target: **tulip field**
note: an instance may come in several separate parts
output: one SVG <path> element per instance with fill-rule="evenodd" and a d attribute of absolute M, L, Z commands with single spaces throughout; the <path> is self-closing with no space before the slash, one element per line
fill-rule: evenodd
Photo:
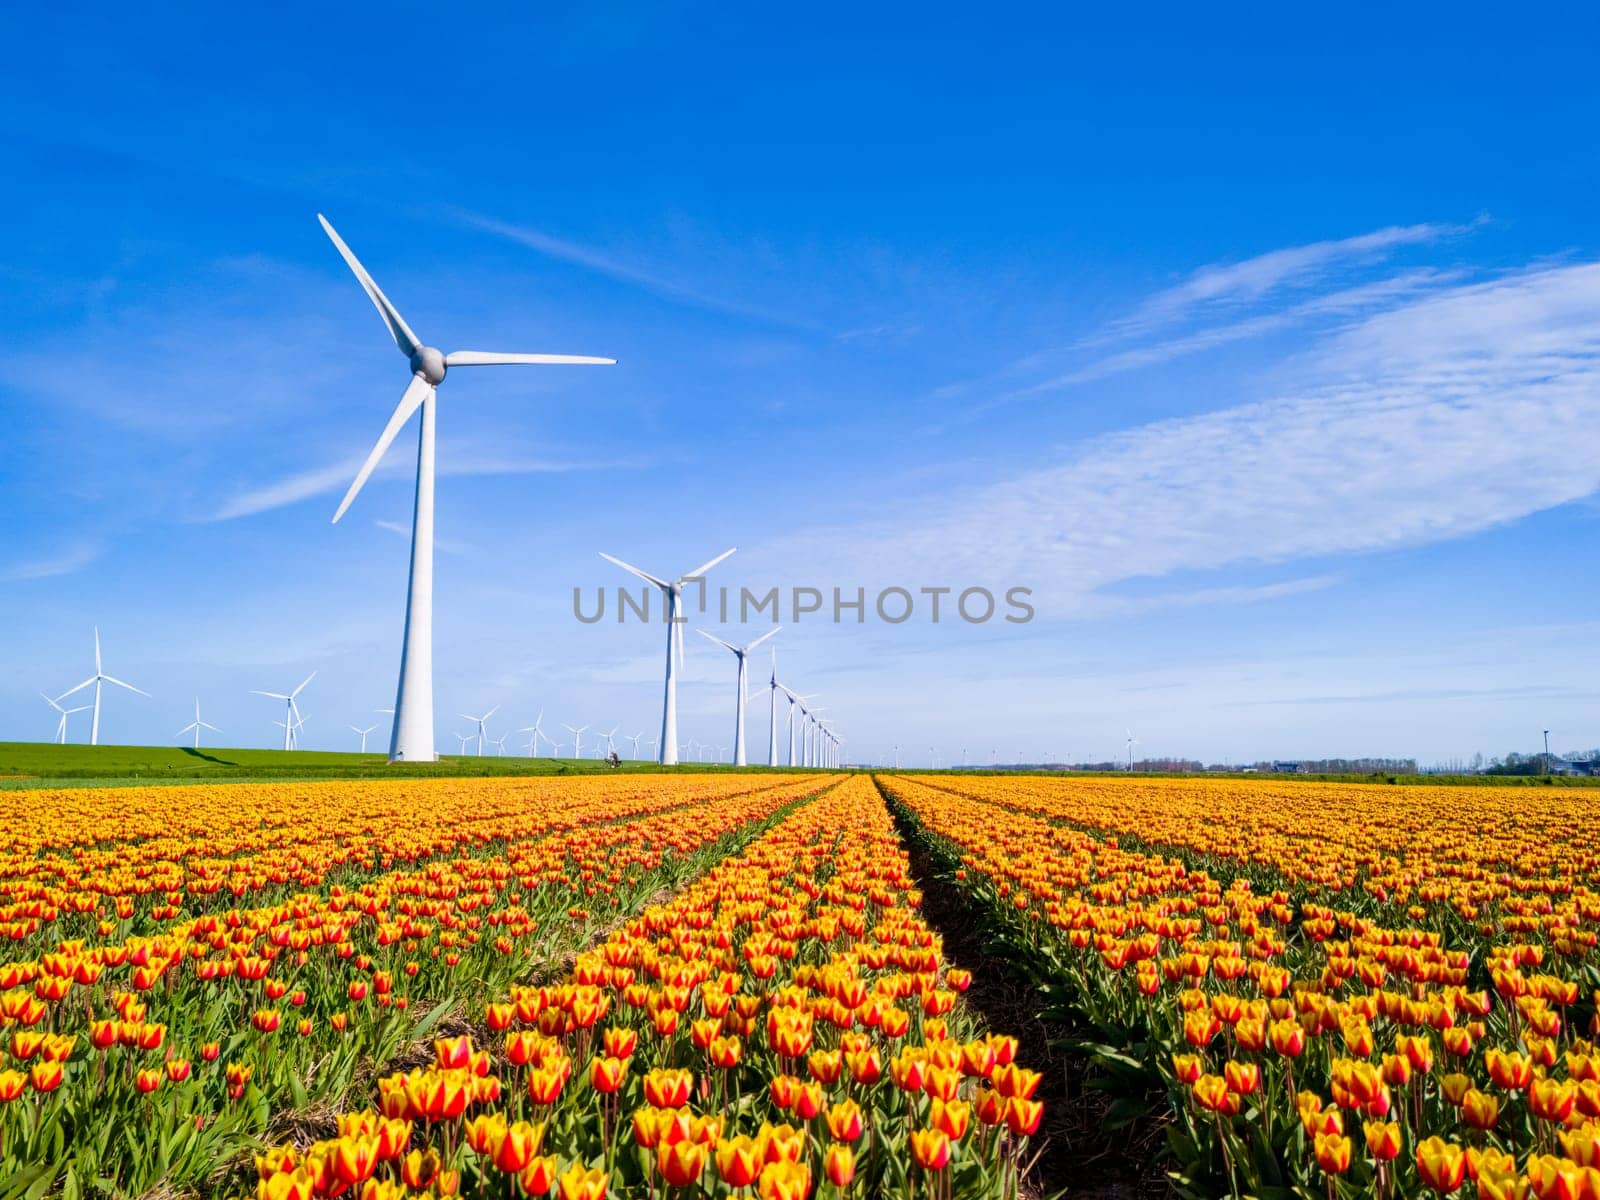
<path fill-rule="evenodd" d="M 749 774 L 444 779 L 10 792 L 0 800 L 0 1199 L 227 1196 L 288 1200 L 422 1197 L 815 1196 L 1013 1197 L 1040 1115 L 1037 1074 L 1015 1062 L 1016 1040 L 986 1026 L 961 997 L 971 978 L 944 960 L 940 936 L 923 922 L 906 851 L 880 791 L 866 776 Z"/>
<path fill-rule="evenodd" d="M 1164 1096 L 1170 1187 L 1183 1196 L 1600 1198 L 1600 1050 L 1596 1050 L 1600 917 L 1600 804 L 1592 793 L 1470 787 L 1395 787 L 1223 779 L 1144 779 L 886 775 L 880 783 L 897 815 L 931 848 L 946 879 L 989 918 L 993 943 L 1037 984 L 1040 996 L 1113 1092 Z"/>

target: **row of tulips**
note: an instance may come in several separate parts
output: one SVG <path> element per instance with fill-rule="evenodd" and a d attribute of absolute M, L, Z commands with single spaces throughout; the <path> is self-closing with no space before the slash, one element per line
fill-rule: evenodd
<path fill-rule="evenodd" d="M 510 1197 L 701 1196 L 758 1195 L 765 1200 L 801 1200 L 812 1195 L 986 1197 L 1016 1195 L 1018 1163 L 1041 1118 L 1036 1075 L 1014 1063 L 1015 1040 L 985 1031 L 960 998 L 970 978 L 944 960 L 940 940 L 923 921 L 907 858 L 879 793 L 866 778 L 851 776 L 662 904 L 622 923 L 557 985 L 512 987 L 484 1009 L 491 1040 L 441 1039 L 432 1064 L 380 1079 L 373 1110 L 348 1114 L 338 1136 L 305 1146 L 282 1145 L 261 1157 L 256 1195 L 264 1200 L 320 1200 L 355 1188 L 367 1200 L 409 1195 Z"/>
<path fill-rule="evenodd" d="M 692 777 L 672 777 L 648 815 L 620 819 L 600 801 L 584 802 L 588 825 L 499 844 L 483 853 L 443 858 L 248 909 L 228 908 L 172 923 L 159 932 L 92 944 L 81 938 L 59 943 L 33 958 L 0 961 L 0 1198 L 78 1192 L 93 1179 L 115 1194 L 142 1194 L 152 1183 L 191 1184 L 227 1167 L 251 1141 L 313 1103 L 340 1102 L 350 1088 L 448 1015 L 476 1007 L 517 980 L 551 970 L 603 927 L 699 873 L 820 785 L 796 778 L 729 797 L 720 786 L 709 799 L 698 798 Z M 615 805 L 624 815 L 639 808 L 631 782 Z"/>
<path fill-rule="evenodd" d="M 1334 906 L 1366 898 L 1397 907 L 1396 918 L 1442 930 L 1545 935 L 1556 953 L 1582 954 L 1594 948 L 1600 901 L 1594 889 L 1600 856 L 1587 832 L 1600 817 L 1600 793 L 1577 789 L 1557 795 L 1523 788 L 1390 786 L 1238 779 L 992 776 L 963 778 L 961 791 L 995 805 L 1136 841 L 1146 847 L 1231 865 L 1234 872 L 1257 865 L 1269 867 L 1277 883 Z"/>
<path fill-rule="evenodd" d="M 0 799 L 0 942 L 10 941 L 12 956 L 26 957 L 54 941 L 153 933 L 194 916 L 275 902 L 293 893 L 364 881 L 374 874 L 465 854 L 480 855 L 602 820 L 646 815 L 693 802 L 733 796 L 778 783 L 780 777 L 710 776 L 663 783 L 624 778 L 381 781 L 15 792 Z"/>
<path fill-rule="evenodd" d="M 1023 964 L 1067 998 L 1074 1017 L 1094 1029 L 1091 1050 L 1109 1074 L 1125 1071 L 1131 1085 L 1160 1079 L 1171 1099 L 1177 1187 L 1190 1194 L 1397 1196 L 1471 1191 L 1490 1198 L 1600 1196 L 1600 1053 L 1582 1034 L 1594 1024 L 1595 963 L 1571 948 L 1586 924 L 1534 929 L 1452 925 L 1450 933 L 1406 924 L 1406 909 L 1357 887 L 1343 893 L 1351 908 L 1330 907 L 1325 887 L 1240 867 L 1232 858 L 1148 854 L 1087 830 L 1099 801 L 1087 802 L 1084 817 L 1063 822 L 1060 782 L 1008 779 L 1003 804 L 990 796 L 996 781 L 892 779 L 884 787 L 939 851 L 954 881 L 986 907 Z M 1020 803 L 1030 785 L 1048 796 L 1048 819 L 1027 813 Z M 1586 878 L 1571 882 L 1579 923 L 1591 886 Z M 1196 842 L 1214 837 L 1196 817 Z M 1229 820 L 1241 826 L 1253 818 L 1240 809 Z M 1177 836 L 1168 818 L 1162 840 Z"/>

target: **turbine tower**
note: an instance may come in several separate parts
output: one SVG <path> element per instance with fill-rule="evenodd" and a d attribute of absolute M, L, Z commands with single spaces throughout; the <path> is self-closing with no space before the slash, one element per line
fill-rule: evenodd
<path fill-rule="evenodd" d="M 303 721 L 297 708 L 296 699 L 302 690 L 314 679 L 318 671 L 314 670 L 302 683 L 288 694 L 254 690 L 250 693 L 286 701 L 286 718 L 284 722 L 274 722 L 283 726 L 285 730 L 283 750 L 288 751 L 295 748 L 295 735 Z"/>
<path fill-rule="evenodd" d="M 74 713 L 89 710 L 89 705 L 80 706 L 69 709 L 63 707 L 56 701 L 41 691 L 40 696 L 60 715 L 57 726 L 55 740 L 56 744 L 65 744 L 67 731 L 68 717 Z"/>
<path fill-rule="evenodd" d="M 777 760 L 776 713 L 776 698 L 779 688 L 775 673 L 775 646 L 771 652 L 771 672 L 769 680 L 769 747 L 768 766 L 773 769 L 778 765 Z"/>
<path fill-rule="evenodd" d="M 200 746 L 200 732 L 202 728 L 221 733 L 222 731 L 213 725 L 205 722 L 201 719 L 200 704 L 197 696 L 195 703 L 195 715 L 194 722 L 178 731 L 178 737 L 193 730 L 194 737 L 193 746 L 197 750 Z"/>
<path fill-rule="evenodd" d="M 90 745 L 97 745 L 100 720 L 100 708 L 102 688 L 103 683 L 110 683 L 149 698 L 149 693 L 103 673 L 101 650 L 97 626 L 94 631 L 95 655 L 95 674 L 88 679 L 68 690 L 54 699 L 58 702 L 92 684 L 94 688 L 92 707 L 92 719 Z"/>
<path fill-rule="evenodd" d="M 411 415 L 421 408 L 410 574 L 394 724 L 389 754 L 390 762 L 435 760 L 432 672 L 432 605 L 436 392 L 451 367 L 494 365 L 613 364 L 613 359 L 582 356 L 459 351 L 446 354 L 421 342 L 328 221 L 318 213 L 319 222 L 372 301 L 400 352 L 406 356 L 413 375 L 390 419 L 332 519 L 337 524 Z"/>
<path fill-rule="evenodd" d="M 603 552 L 601 557 L 661 590 L 663 595 L 664 619 L 667 626 L 667 652 L 665 674 L 660 763 L 664 765 L 675 765 L 678 761 L 676 686 L 677 674 L 681 670 L 683 653 L 682 626 L 686 619 L 682 614 L 682 588 L 684 583 L 701 579 L 708 571 L 734 553 L 736 548 L 731 548 L 672 583 L 654 576 Z"/>
<path fill-rule="evenodd" d="M 733 766 L 747 766 L 746 747 L 747 657 L 754 648 L 780 631 L 780 625 L 768 631 L 742 647 L 736 646 L 712 635 L 704 630 L 700 630 L 701 635 L 725 648 L 735 655 L 737 662 L 737 695 Z"/>

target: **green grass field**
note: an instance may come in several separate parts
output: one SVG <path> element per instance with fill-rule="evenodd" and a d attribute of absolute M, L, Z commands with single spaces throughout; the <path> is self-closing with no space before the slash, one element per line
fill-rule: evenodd
<path fill-rule="evenodd" d="M 434 763 L 390 765 L 381 753 L 365 754 L 251 749 L 69 745 L 0 742 L 0 789 L 72 785 L 135 785 L 219 780 L 256 781 L 464 776 L 508 776 L 603 773 L 611 770 L 601 760 L 503 757 L 447 756 Z M 624 761 L 617 770 L 625 772 L 693 771 L 698 772 L 735 770 L 727 765 L 692 763 L 665 769 L 654 763 Z"/>

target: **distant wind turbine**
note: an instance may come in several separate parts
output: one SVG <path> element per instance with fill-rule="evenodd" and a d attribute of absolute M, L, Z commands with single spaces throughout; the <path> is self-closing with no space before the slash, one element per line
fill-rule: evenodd
<path fill-rule="evenodd" d="M 614 359 L 583 356 L 459 351 L 446 354 L 421 342 L 329 222 L 319 214 L 319 222 L 376 307 L 397 347 L 406 356 L 413 376 L 383 431 L 332 518 L 338 523 L 411 415 L 421 408 L 410 574 L 395 718 L 389 756 L 391 761 L 433 761 L 435 755 L 432 683 L 432 605 L 436 392 L 451 367 L 492 365 L 613 364 Z"/>
<path fill-rule="evenodd" d="M 581 738 L 583 733 L 590 728 L 589 724 L 579 728 L 575 728 L 569 725 L 563 723 L 563 727 L 567 729 L 574 734 L 574 743 L 575 749 L 574 758 L 582 759 L 582 743 Z"/>
<path fill-rule="evenodd" d="M 285 728 L 284 751 L 294 749 L 295 736 L 298 726 L 302 723 L 295 699 L 314 678 L 318 672 L 314 670 L 300 685 L 287 694 L 256 690 L 251 693 L 270 698 L 286 701 L 286 721 L 276 722 Z"/>
<path fill-rule="evenodd" d="M 1137 741 L 1131 733 L 1131 730 L 1126 730 L 1126 737 L 1127 761 L 1127 769 L 1131 772 L 1133 764 L 1132 750 Z"/>
<path fill-rule="evenodd" d="M 191 724 L 178 731 L 178 737 L 192 731 L 194 735 L 193 746 L 197 750 L 200 746 L 201 729 L 207 729 L 220 734 L 222 731 L 213 725 L 205 722 L 201 719 L 200 704 L 197 696 L 195 703 L 195 718 Z"/>
<path fill-rule="evenodd" d="M 730 651 L 735 655 L 737 662 L 737 692 L 734 749 L 734 766 L 747 766 L 746 739 L 747 669 L 747 657 L 754 648 L 780 631 L 781 627 L 775 627 L 742 647 L 736 646 L 717 637 L 704 630 L 700 630 L 701 635 Z"/>
<path fill-rule="evenodd" d="M 88 710 L 91 706 L 87 705 L 70 708 L 63 708 L 56 700 L 41 692 L 40 694 L 47 704 L 60 715 L 57 726 L 55 740 L 57 744 L 65 744 L 67 731 L 68 718 L 71 714 Z"/>
<path fill-rule="evenodd" d="M 539 741 L 542 737 L 549 741 L 548 737 L 542 733 L 542 720 L 543 712 L 542 708 L 533 726 L 520 728 L 517 732 L 523 732 L 531 734 L 529 750 L 530 757 L 537 756 Z"/>
<path fill-rule="evenodd" d="M 379 727 L 376 725 L 365 728 L 356 727 L 352 724 L 349 728 L 360 735 L 361 739 L 359 754 L 366 754 L 366 747 L 367 737 Z"/>
<path fill-rule="evenodd" d="M 685 582 L 700 579 L 712 568 L 734 553 L 736 548 L 731 548 L 673 582 L 654 576 L 603 552 L 601 557 L 661 590 L 663 595 L 664 617 L 667 627 L 667 652 L 665 673 L 660 762 L 664 765 L 672 765 L 678 762 L 676 686 L 677 676 L 682 669 L 683 653 L 682 627 L 686 619 L 682 612 L 682 588 Z"/>
<path fill-rule="evenodd" d="M 100 720 L 100 710 L 102 687 L 103 683 L 110 683 L 149 698 L 149 693 L 104 673 L 103 669 L 100 643 L 97 626 L 94 631 L 95 659 L 95 673 L 91 677 L 56 697 L 55 701 L 60 701 L 90 685 L 94 686 L 90 745 L 97 745 Z"/>
<path fill-rule="evenodd" d="M 477 755 L 482 757 L 486 738 L 486 720 L 497 712 L 500 705 L 496 705 L 482 716 L 478 717 L 465 714 L 458 714 L 461 718 L 474 722 L 477 729 Z"/>
<path fill-rule="evenodd" d="M 458 755 L 464 755 L 466 745 L 474 740 L 474 735 L 470 733 L 464 735 L 456 731 L 454 734 L 458 740 Z"/>
<path fill-rule="evenodd" d="M 638 749 L 639 743 L 644 735 L 642 731 L 639 734 L 627 736 L 626 740 L 628 740 L 632 743 L 631 760 L 638 760 Z"/>

